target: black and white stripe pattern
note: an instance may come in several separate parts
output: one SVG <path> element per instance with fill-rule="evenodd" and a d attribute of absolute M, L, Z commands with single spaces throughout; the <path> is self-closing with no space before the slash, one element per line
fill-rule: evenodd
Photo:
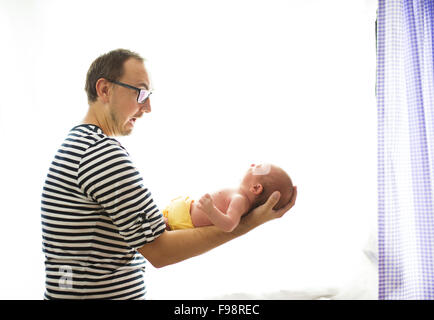
<path fill-rule="evenodd" d="M 135 250 L 145 244 L 152 241 L 165 231 L 164 220 L 152 198 L 149 190 L 143 186 L 143 180 L 131 161 L 128 154 L 118 141 L 105 135 L 98 126 L 85 124 L 77 126 L 72 129 L 57 153 L 50 167 L 42 192 L 41 210 L 43 245 L 43 251 L 46 257 L 46 286 L 45 299 L 139 299 L 144 297 L 146 291 L 143 278 L 146 260 Z"/>

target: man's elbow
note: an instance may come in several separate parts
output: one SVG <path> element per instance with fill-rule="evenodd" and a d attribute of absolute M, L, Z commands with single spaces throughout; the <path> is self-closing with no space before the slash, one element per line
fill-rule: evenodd
<path fill-rule="evenodd" d="M 156 243 L 152 242 L 147 244 L 136 250 L 155 268 L 161 268 L 168 265 L 169 264 L 160 253 L 160 249 L 159 251 L 158 248 L 155 248 L 155 244 Z"/>
<path fill-rule="evenodd" d="M 158 269 L 164 267 L 168 265 L 169 264 L 161 259 L 161 257 L 149 255 L 144 255 L 142 251 L 139 249 L 138 251 L 153 267 Z"/>
<path fill-rule="evenodd" d="M 164 267 L 165 265 L 160 259 L 145 257 L 145 258 L 153 267 L 158 269 Z"/>

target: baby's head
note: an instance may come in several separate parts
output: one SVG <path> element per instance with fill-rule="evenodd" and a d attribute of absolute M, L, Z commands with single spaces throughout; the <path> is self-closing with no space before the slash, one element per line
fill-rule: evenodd
<path fill-rule="evenodd" d="M 293 191 L 293 185 L 291 179 L 285 171 L 279 167 L 272 164 L 265 163 L 261 164 L 252 164 L 242 180 L 241 187 L 244 191 L 248 193 L 249 198 L 252 199 L 252 209 L 265 203 L 274 191 L 279 191 L 281 196 L 278 203 L 274 207 L 273 209 L 279 209 L 285 206 L 291 199 Z"/>

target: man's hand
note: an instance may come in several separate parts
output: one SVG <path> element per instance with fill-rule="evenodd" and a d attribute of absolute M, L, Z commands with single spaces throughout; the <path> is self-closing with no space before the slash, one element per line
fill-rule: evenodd
<path fill-rule="evenodd" d="M 280 218 L 295 205 L 297 194 L 297 188 L 295 185 L 293 188 L 293 193 L 291 199 L 288 204 L 284 207 L 277 210 L 273 210 L 273 208 L 278 202 L 280 198 L 280 192 L 276 191 L 272 193 L 267 202 L 260 206 L 250 211 L 247 215 L 242 218 L 240 222 L 239 227 L 234 230 L 237 234 L 243 234 L 260 225 L 273 219 Z"/>
<path fill-rule="evenodd" d="M 269 201 L 271 203 L 267 206 L 267 210 L 271 215 L 270 218 L 272 219 L 279 218 L 281 217 L 295 205 L 297 194 L 297 188 L 295 185 L 293 188 L 293 193 L 291 199 L 288 204 L 284 207 L 278 210 L 272 210 L 272 209 L 278 202 L 280 198 L 280 193 L 277 191 L 270 196 L 270 197 L 264 205 L 268 205 L 267 204 Z M 271 208 L 271 213 L 269 209 Z"/>

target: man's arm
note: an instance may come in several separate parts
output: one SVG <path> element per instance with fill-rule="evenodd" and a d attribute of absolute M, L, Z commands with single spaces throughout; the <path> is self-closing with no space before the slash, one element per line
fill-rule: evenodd
<path fill-rule="evenodd" d="M 272 209 L 278 202 L 280 195 L 277 191 L 272 194 L 265 204 L 252 210 L 241 219 L 236 229 L 231 232 L 225 232 L 214 226 L 209 226 L 197 228 L 170 231 L 166 231 L 153 241 L 142 246 L 138 250 L 153 266 L 158 268 L 173 264 L 204 253 L 233 239 L 245 234 L 260 225 L 266 222 L 283 216 L 295 203 L 297 192 L 297 187 L 294 187 L 293 195 L 290 202 L 284 208 L 277 210 Z"/>

